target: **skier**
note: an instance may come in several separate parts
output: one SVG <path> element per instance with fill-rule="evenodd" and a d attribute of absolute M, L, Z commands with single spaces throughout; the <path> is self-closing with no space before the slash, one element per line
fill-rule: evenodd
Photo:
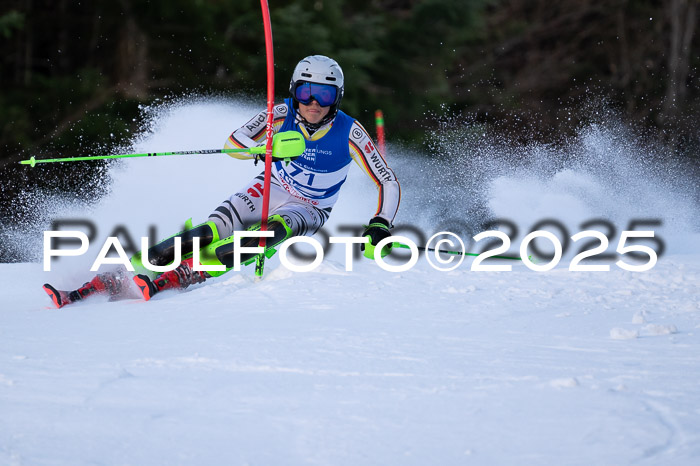
<path fill-rule="evenodd" d="M 290 97 L 274 107 L 273 132 L 299 131 L 306 139 L 306 151 L 290 162 L 273 159 L 269 201 L 268 229 L 275 235 L 266 241 L 267 248 L 273 248 L 292 236 L 299 235 L 311 236 L 319 230 L 328 219 L 353 160 L 362 168 L 378 187 L 378 207 L 362 235 L 370 239 L 363 249 L 366 257 L 373 258 L 376 244 L 388 236 L 400 202 L 400 187 L 396 177 L 360 123 L 339 109 L 344 92 L 344 74 L 335 60 L 319 54 L 303 58 L 296 66 L 289 85 Z M 199 238 L 200 263 L 208 265 L 224 265 L 227 271 L 233 268 L 233 231 L 260 229 L 264 172 L 219 205 L 205 222 L 165 239 L 147 250 L 148 261 L 155 266 L 171 265 L 175 258 L 175 239 L 180 238 L 183 261 L 173 270 L 157 275 L 144 267 L 142 254 L 138 253 L 130 260 L 137 272 L 133 278 L 146 301 L 159 291 L 173 288 L 182 289 L 226 272 L 193 271 L 193 238 Z M 59 291 L 47 283 L 44 287 L 58 307 L 84 298 L 95 293 L 105 293 L 116 299 L 128 294 L 130 273 L 124 270 L 103 273 L 73 292 Z M 225 148 L 251 148 L 265 143 L 267 112 L 263 111 L 232 133 L 225 144 Z M 231 157 L 258 161 L 259 156 L 237 153 Z M 241 254 L 241 263 L 248 264 L 255 260 L 255 254 Z M 259 238 L 249 238 L 241 246 L 256 246 Z M 387 255 L 391 247 L 386 247 L 379 253 Z"/>

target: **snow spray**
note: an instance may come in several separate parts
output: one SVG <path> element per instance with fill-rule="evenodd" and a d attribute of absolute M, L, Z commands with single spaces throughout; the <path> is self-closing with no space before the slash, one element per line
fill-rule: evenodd
<path fill-rule="evenodd" d="M 693 233 L 698 230 L 697 189 L 681 164 L 664 158 L 662 149 L 610 117 L 605 124 L 594 123 L 582 128 L 575 137 L 557 146 L 537 143 L 519 144 L 501 134 L 490 133 L 464 122 L 445 123 L 422 150 L 389 143 L 390 163 L 402 184 L 402 204 L 395 223 L 403 235 L 409 226 L 429 234 L 452 231 L 465 239 L 471 252 L 487 252 L 498 245 L 496 236 L 475 247 L 474 236 L 485 231 L 503 231 L 516 246 L 533 231 L 550 231 L 563 246 L 563 257 L 579 252 L 570 237 L 584 230 L 597 229 L 610 239 L 610 250 L 603 254 L 616 254 L 622 231 L 655 231 L 655 241 L 640 239 L 657 252 L 665 246 L 671 251 L 670 232 Z M 14 225 L 22 239 L 16 242 L 25 254 L 25 260 L 40 261 L 44 249 L 40 232 L 50 230 L 55 221 L 88 217 L 97 228 L 91 245 L 103 245 L 115 230 L 130 232 L 135 237 L 161 238 L 181 229 L 186 218 L 206 218 L 213 208 L 260 171 L 238 161 L 213 155 L 195 159 L 162 159 L 114 161 L 99 176 L 106 193 L 88 203 L 63 194 L 40 193 L 27 186 L 22 207 L 36 214 L 30 223 Z M 148 152 L 168 147 L 187 149 L 223 145 L 228 135 L 261 109 L 259 99 L 186 96 L 142 107 L 142 125 L 129 147 L 111 149 Z M 366 193 L 371 184 L 353 169 L 326 228 L 361 222 L 374 207 Z M 189 192 L 174 202 L 159 202 L 157 210 L 138 207 L 173 192 Z M 536 245 L 544 256 L 553 257 L 556 249 L 553 242 L 536 238 L 529 245 Z M 75 274 L 87 275 L 88 262 L 74 263 Z M 82 258 L 97 257 L 98 250 L 91 248 Z M 414 235 L 407 234 L 417 245 L 426 245 Z M 503 251 L 498 253 L 516 255 L 517 251 Z M 28 237 L 27 230 L 38 233 Z"/>

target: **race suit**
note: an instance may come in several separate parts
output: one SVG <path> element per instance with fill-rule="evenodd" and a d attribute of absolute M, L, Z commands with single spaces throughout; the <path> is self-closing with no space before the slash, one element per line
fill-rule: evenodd
<path fill-rule="evenodd" d="M 357 121 L 340 110 L 333 120 L 312 133 L 308 131 L 289 98 L 274 107 L 273 128 L 275 132 L 294 130 L 301 132 L 306 140 L 306 151 L 288 165 L 284 162 L 273 162 L 269 203 L 269 215 L 277 214 L 282 217 L 295 235 L 312 236 L 326 221 L 339 195 L 339 190 L 345 181 L 352 159 L 356 162 L 378 187 L 378 206 L 374 216 L 379 216 L 392 224 L 399 206 L 401 193 L 398 181 L 366 131 Z M 242 231 L 261 220 L 264 175 L 260 174 L 245 187 L 220 204 L 207 219 L 215 223 L 221 238 L 232 235 L 234 231 Z M 267 113 L 262 111 L 243 126 L 233 132 L 226 143 L 225 148 L 248 148 L 258 146 L 265 142 Z M 252 154 L 235 153 L 230 156 L 241 159 L 255 158 Z"/>

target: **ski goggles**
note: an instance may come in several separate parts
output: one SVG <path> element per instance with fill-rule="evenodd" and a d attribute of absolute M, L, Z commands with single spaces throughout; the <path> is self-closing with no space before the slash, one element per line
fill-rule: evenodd
<path fill-rule="evenodd" d="M 327 107 L 336 103 L 338 95 L 338 90 L 336 86 L 327 84 L 323 84 L 304 82 L 298 82 L 294 89 L 294 96 L 297 101 L 305 105 L 310 104 L 312 100 L 316 100 L 321 107 Z"/>

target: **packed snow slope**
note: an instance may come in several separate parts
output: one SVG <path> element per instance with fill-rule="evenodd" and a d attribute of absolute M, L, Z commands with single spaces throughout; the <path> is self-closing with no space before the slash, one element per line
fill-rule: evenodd
<path fill-rule="evenodd" d="M 179 230 L 186 218 L 203 221 L 211 210 L 260 171 L 260 167 L 221 155 L 135 159 L 111 167 L 111 195 L 88 207 L 62 199 L 43 199 L 47 230 L 53 218 L 91 219 L 98 228 L 97 237 L 86 256 L 53 260 L 51 272 L 42 271 L 43 263 L 0 264 L 0 464 L 370 465 L 555 464 L 580 465 L 664 464 L 695 465 L 700 461 L 700 239 L 692 190 L 677 182 L 669 188 L 669 172 L 648 170 L 645 183 L 632 181 L 638 167 L 627 158 L 636 146 L 613 128 L 591 128 L 571 148 L 569 165 L 542 170 L 513 163 L 508 170 L 483 170 L 478 191 L 467 172 L 459 179 L 444 158 L 422 159 L 390 144 L 388 157 L 402 183 L 404 201 L 396 224 L 412 224 L 431 236 L 437 221 L 455 211 L 456 227 L 478 229 L 480 216 L 510 220 L 518 229 L 509 252 L 518 255 L 518 245 L 532 225 L 546 218 L 559 220 L 572 236 L 589 220 L 605 218 L 616 227 L 607 253 L 614 252 L 621 233 L 633 219 L 661 220 L 653 229 L 665 248 L 655 267 L 645 272 L 626 272 L 614 263 L 623 256 L 592 264 L 610 264 L 608 272 L 575 272 L 568 269 L 581 243 L 570 244 L 557 267 L 538 273 L 519 261 L 492 261 L 487 264 L 513 266 L 509 272 L 472 271 L 473 257 L 450 272 L 437 271 L 423 255 L 412 269 L 396 273 L 383 270 L 375 262 L 358 258 L 348 272 L 343 251 L 336 245 L 313 272 L 290 272 L 276 257 L 268 262 L 263 281 L 254 281 L 252 270 L 228 274 L 181 292 L 164 292 L 150 301 L 92 299 L 56 310 L 40 288 L 45 281 L 70 290 L 92 277 L 89 268 L 107 235 L 123 225 L 136 240 L 155 225 L 160 238 Z M 258 109 L 238 101 L 190 101 L 154 109 L 152 126 L 135 138 L 133 150 L 158 151 L 221 147 L 228 134 Z M 332 236 L 350 236 L 338 229 L 367 222 L 375 210 L 376 198 L 372 185 L 355 166 L 326 229 Z M 474 160 L 497 159 L 501 149 L 493 145 Z M 547 150 L 535 147 L 527 156 L 533 160 L 547 160 Z M 32 245 L 41 259 L 41 232 Z"/>

